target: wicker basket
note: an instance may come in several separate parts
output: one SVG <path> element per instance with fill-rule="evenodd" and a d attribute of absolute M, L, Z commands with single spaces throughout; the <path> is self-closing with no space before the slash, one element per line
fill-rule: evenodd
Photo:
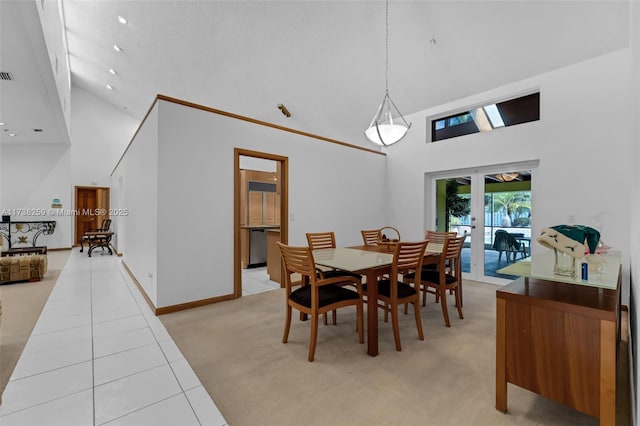
<path fill-rule="evenodd" d="M 390 227 L 383 227 L 378 230 L 378 236 L 377 245 L 385 249 L 390 250 L 394 250 L 400 240 L 400 236 L 399 232 L 396 228 Z"/>

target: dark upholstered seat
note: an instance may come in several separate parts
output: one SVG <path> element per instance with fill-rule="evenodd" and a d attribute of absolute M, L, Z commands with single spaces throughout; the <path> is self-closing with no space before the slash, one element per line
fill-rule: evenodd
<path fill-rule="evenodd" d="M 363 321 L 363 302 L 361 297 L 362 291 L 360 278 L 344 275 L 327 278 L 317 271 L 312 251 L 309 247 L 293 247 L 278 242 L 281 254 L 285 273 L 284 277 L 286 301 L 286 315 L 283 339 L 283 343 L 287 343 L 291 322 L 292 310 L 293 308 L 311 317 L 311 325 L 308 361 L 314 360 L 318 328 L 318 317 L 329 312 L 345 307 L 356 306 L 356 326 L 359 336 L 359 342 L 364 344 Z M 356 292 L 344 287 L 346 284 L 356 286 Z M 297 281 L 291 280 L 294 274 Z M 294 290 L 296 285 L 302 285 Z M 302 280 L 297 279 L 302 276 Z"/>
<path fill-rule="evenodd" d="M 460 319 L 463 319 L 462 309 L 461 282 L 462 284 L 460 254 L 466 236 L 461 237 L 449 238 L 445 241 L 441 255 L 438 263 L 437 270 L 422 269 L 419 282 L 419 287 L 423 294 L 423 305 L 426 305 L 426 293 L 436 294 L 436 302 L 440 301 L 442 308 L 443 315 L 446 327 L 450 327 L 446 297 L 447 290 L 454 292 L 456 305 Z M 416 275 L 409 273 L 404 276 L 404 282 L 415 282 Z"/>
<path fill-rule="evenodd" d="M 400 339 L 398 311 L 400 305 L 413 304 L 416 324 L 419 339 L 424 341 L 420 311 L 419 283 L 415 283 L 412 287 L 408 281 L 402 282 L 399 277 L 422 269 L 423 260 L 428 241 L 416 242 L 398 242 L 395 251 L 391 271 L 388 278 L 382 278 L 378 280 L 378 307 L 384 309 L 385 313 L 385 321 L 391 313 L 394 338 L 397 351 L 401 351 L 401 343 Z M 368 301 L 369 304 L 375 301 Z"/>
<path fill-rule="evenodd" d="M 319 307 L 322 307 L 345 300 L 356 299 L 360 296 L 355 292 L 335 285 L 325 285 L 327 286 L 320 287 L 318 292 L 319 298 Z M 312 299 L 312 291 L 311 286 L 305 286 L 297 289 L 291 293 L 290 298 L 293 301 L 311 309 Z"/>

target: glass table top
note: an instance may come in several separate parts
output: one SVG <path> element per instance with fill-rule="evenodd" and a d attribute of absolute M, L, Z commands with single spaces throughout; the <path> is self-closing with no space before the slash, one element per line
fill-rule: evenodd
<path fill-rule="evenodd" d="M 353 272 L 368 269 L 375 267 L 386 266 L 390 265 L 393 261 L 393 254 L 341 247 L 337 248 L 313 250 L 313 256 L 316 264 Z"/>

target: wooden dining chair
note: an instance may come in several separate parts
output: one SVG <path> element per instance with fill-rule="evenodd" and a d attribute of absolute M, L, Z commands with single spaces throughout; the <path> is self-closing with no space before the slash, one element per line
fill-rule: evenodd
<path fill-rule="evenodd" d="M 429 240 L 429 242 L 434 243 L 438 243 L 443 244 L 447 238 L 452 238 L 457 237 L 457 232 L 453 231 L 449 232 L 445 231 L 426 230 L 425 235 L 425 239 Z"/>
<path fill-rule="evenodd" d="M 310 249 L 314 250 L 332 248 L 336 248 L 335 232 L 320 232 L 318 233 L 306 233 L 307 242 Z M 361 275 L 352 272 L 333 269 L 323 267 L 318 269 L 322 274 L 324 278 L 331 278 L 335 276 L 345 276 L 343 275 L 351 276 L 355 278 L 361 279 Z"/>
<path fill-rule="evenodd" d="M 316 267 L 311 249 L 307 247 L 294 247 L 277 242 L 281 252 L 285 275 L 286 315 L 283 339 L 283 343 L 287 343 L 290 329 L 292 313 L 293 308 L 311 317 L 311 324 L 308 362 L 314 360 L 318 329 L 318 316 L 345 307 L 356 306 L 356 326 L 359 336 L 359 343 L 364 343 L 363 320 L 363 302 L 360 296 L 361 287 L 358 292 L 343 287 L 346 282 L 357 287 L 361 286 L 360 281 L 354 277 L 346 276 L 338 276 L 330 278 L 321 278 L 316 272 Z M 292 281 L 293 274 L 309 278 L 308 285 L 303 285 L 295 289 L 297 282 Z"/>
<path fill-rule="evenodd" d="M 447 290 L 452 290 L 455 296 L 456 305 L 460 319 L 463 319 L 461 294 L 462 290 L 461 252 L 466 236 L 460 237 L 450 238 L 446 239 L 436 270 L 422 269 L 420 279 L 419 287 L 423 297 L 422 305 L 426 305 L 426 296 L 428 292 L 436 296 L 436 302 L 440 302 L 446 327 L 450 327 L 446 297 Z M 405 282 L 410 281 L 415 281 L 415 277 L 412 273 L 405 276 Z"/>
<path fill-rule="evenodd" d="M 447 238 L 453 238 L 457 237 L 457 232 L 453 231 L 450 232 L 446 231 L 440 231 L 426 230 L 425 235 L 425 239 L 432 243 L 444 244 Z M 425 268 L 430 269 L 437 269 L 437 264 L 429 264 L 424 266 Z"/>
<path fill-rule="evenodd" d="M 336 248 L 335 232 L 318 232 L 316 233 L 306 233 L 306 236 L 309 248 L 313 251 L 319 249 Z M 316 266 L 317 273 L 321 274 L 321 278 L 332 278 L 338 276 L 350 276 L 357 279 L 361 285 L 362 279 L 361 275 L 348 271 L 338 270 L 331 268 Z M 361 286 L 354 286 L 361 296 L 364 301 L 364 296 Z M 337 314 L 334 310 L 333 315 L 333 324 L 337 324 Z M 350 281 L 345 281 L 344 285 L 351 285 Z M 324 321 L 325 326 L 327 323 L 327 317 L 325 314 Z"/>
<path fill-rule="evenodd" d="M 377 245 L 377 244 L 379 237 L 379 229 L 374 229 L 376 230 L 361 230 L 361 234 L 363 239 L 364 245 Z"/>
<path fill-rule="evenodd" d="M 420 311 L 420 303 L 419 282 L 413 286 L 406 280 L 398 278 L 412 272 L 415 278 L 415 271 L 421 271 L 428 240 L 417 242 L 399 242 L 395 249 L 391 272 L 388 278 L 378 279 L 378 307 L 383 309 L 386 315 L 391 314 L 396 351 L 401 351 L 401 343 L 399 329 L 399 318 L 398 310 L 400 305 L 412 303 L 414 311 L 419 340 L 424 340 Z"/>

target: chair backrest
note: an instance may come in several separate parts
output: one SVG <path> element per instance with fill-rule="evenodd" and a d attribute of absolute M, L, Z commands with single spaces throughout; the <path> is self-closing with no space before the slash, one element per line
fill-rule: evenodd
<path fill-rule="evenodd" d="M 306 237 L 308 242 L 309 248 L 312 250 L 330 248 L 335 248 L 336 246 L 335 236 L 334 232 L 322 232 L 320 233 L 306 233 Z"/>
<path fill-rule="evenodd" d="M 446 272 L 448 264 L 448 272 L 455 276 L 459 276 L 461 273 L 461 266 L 460 257 L 466 236 L 464 235 L 459 237 L 449 238 L 445 241 L 440 261 L 440 265 L 438 269 Z"/>
<path fill-rule="evenodd" d="M 97 229 L 98 232 L 106 232 L 110 230 L 111 221 L 113 220 L 109 219 L 103 219 L 102 223 L 100 228 Z"/>
<path fill-rule="evenodd" d="M 516 240 L 516 235 L 510 233 L 504 230 L 496 230 L 494 239 L 493 250 L 505 251 L 511 248 L 519 249 L 521 244 L 520 242 Z"/>
<path fill-rule="evenodd" d="M 361 230 L 361 234 L 363 239 L 364 245 L 377 245 L 377 244 L 379 237 L 379 233 L 380 233 L 379 229 L 375 229 L 373 230 Z"/>
<path fill-rule="evenodd" d="M 425 239 L 426 239 L 433 243 L 444 243 L 447 238 L 453 238 L 457 237 L 457 232 L 453 231 L 452 232 L 440 231 L 427 230 L 425 234 Z"/>
<path fill-rule="evenodd" d="M 290 293 L 292 285 L 291 276 L 293 274 L 298 274 L 304 277 L 308 277 L 312 282 L 315 281 L 315 264 L 312 256 L 310 247 L 296 247 L 283 244 L 281 242 L 277 242 L 278 247 L 280 248 L 281 256 L 285 272 L 285 285 L 288 293 Z"/>
<path fill-rule="evenodd" d="M 428 243 L 428 239 L 423 241 L 413 242 L 399 242 L 396 247 L 393 260 L 391 276 L 395 278 L 400 273 L 404 274 L 409 272 L 413 272 L 421 270 L 426 248 Z"/>
<path fill-rule="evenodd" d="M 499 229 L 495 231 L 494 238 L 493 249 L 503 251 L 508 250 L 509 246 L 509 235 L 507 231 Z"/>

